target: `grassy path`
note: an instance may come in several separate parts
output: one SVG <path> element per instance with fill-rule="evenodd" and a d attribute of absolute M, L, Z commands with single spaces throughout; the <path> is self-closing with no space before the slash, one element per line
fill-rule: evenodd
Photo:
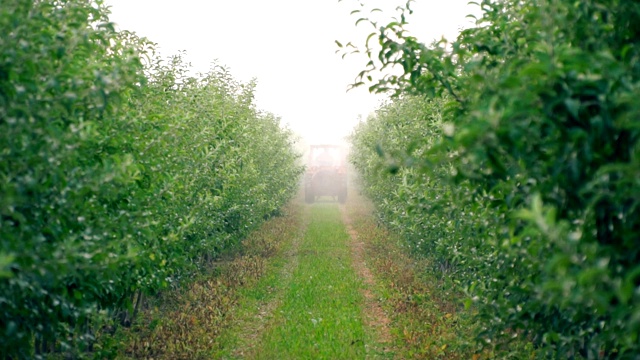
<path fill-rule="evenodd" d="M 294 241 L 288 253 L 288 263 L 277 277 L 268 282 L 268 287 L 276 290 L 269 302 L 258 304 L 248 301 L 239 307 L 246 310 L 233 333 L 240 333 L 234 338 L 229 338 L 226 348 L 235 350 L 221 357 L 232 358 L 265 359 L 354 359 L 375 358 L 382 355 L 377 328 L 371 327 L 371 317 L 366 315 L 367 304 L 366 285 L 354 261 L 353 240 L 344 224 L 340 207 L 335 203 L 324 204 L 320 203 L 305 207 L 306 224 L 304 235 Z M 246 329 L 253 329 L 253 333 L 247 333 Z"/>
<path fill-rule="evenodd" d="M 461 342 L 469 325 L 458 314 L 459 302 L 453 301 L 457 296 L 444 286 L 443 279 L 428 275 L 429 260 L 412 258 L 401 245 L 401 239 L 376 225 L 370 204 L 355 194 L 344 206 L 334 203 L 303 204 L 300 200 L 292 202 L 281 217 L 273 218 L 244 241 L 239 249 L 212 264 L 211 269 L 189 287 L 169 292 L 151 303 L 132 327 L 105 339 L 119 349 L 117 359 L 436 359 L 481 359 L 473 351 L 473 347 Z"/>
<path fill-rule="evenodd" d="M 361 314 L 363 299 L 359 290 L 362 285 L 360 279 L 351 266 L 351 258 L 349 248 L 349 237 L 342 224 L 338 207 L 334 204 L 318 204 L 310 208 L 310 221 L 306 233 L 299 246 L 299 264 L 293 275 L 290 287 L 286 291 L 282 305 L 277 309 L 274 320 L 263 336 L 259 350 L 254 353 L 256 359 L 301 359 L 306 358 L 355 359 L 364 357 L 366 336 Z"/>
<path fill-rule="evenodd" d="M 297 206 L 299 221 L 295 222 L 298 228 L 294 231 L 296 235 L 280 239 L 283 248 L 279 255 L 273 258 L 270 270 L 265 275 L 255 286 L 240 290 L 240 300 L 235 310 L 234 323 L 218 340 L 214 354 L 214 358 L 229 359 L 242 359 L 255 356 L 259 344 L 266 327 L 273 319 L 276 308 L 282 304 L 285 289 L 291 285 L 293 271 L 298 267 L 299 244 L 304 236 L 308 223 L 308 209 Z"/>

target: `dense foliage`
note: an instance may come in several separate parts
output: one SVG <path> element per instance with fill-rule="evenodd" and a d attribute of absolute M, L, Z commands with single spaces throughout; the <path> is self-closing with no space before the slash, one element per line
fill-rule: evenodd
<path fill-rule="evenodd" d="M 221 66 L 214 66 L 209 73 L 195 77 L 189 75 L 190 68 L 176 55 L 168 64 L 154 55 L 153 44 L 126 32 L 117 32 L 108 19 L 108 10 L 97 0 L 2 0 L 0 10 L 0 135 L 0 358 L 32 358 L 48 352 L 90 349 L 95 330 L 112 328 L 111 323 L 128 324 L 143 294 L 153 294 L 168 286 L 179 286 L 204 263 L 235 243 L 280 208 L 296 191 L 301 170 L 292 147 L 292 134 L 281 128 L 277 117 L 257 111 L 253 103 L 253 84 L 239 84 Z"/>
<path fill-rule="evenodd" d="M 397 21 L 381 27 L 378 35 L 380 50 L 368 49 L 372 67 L 400 68 L 402 73 L 388 76 L 371 85 L 374 91 L 394 90 L 397 97 L 355 131 L 353 161 L 362 174 L 367 193 L 375 200 L 384 220 L 404 233 L 412 246 L 437 260 L 438 270 L 443 270 L 469 294 L 469 303 L 477 313 L 479 345 L 497 357 L 580 358 L 634 359 L 640 352 L 640 102 L 640 3 L 627 0 L 545 1 L 483 0 L 477 26 L 463 31 L 453 43 L 440 42 L 427 46 L 405 32 L 407 7 Z M 526 350 L 512 346 L 513 342 L 530 344 Z M 381 168 L 392 170 L 384 175 Z"/>

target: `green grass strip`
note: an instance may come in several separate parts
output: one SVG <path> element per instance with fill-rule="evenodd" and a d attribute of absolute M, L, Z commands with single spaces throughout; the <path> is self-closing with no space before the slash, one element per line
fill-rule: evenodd
<path fill-rule="evenodd" d="M 277 301 L 279 293 L 283 291 L 283 287 L 287 286 L 289 280 L 283 276 L 282 271 L 287 264 L 285 256 L 281 254 L 270 263 L 268 273 L 253 286 L 239 290 L 240 300 L 234 314 L 235 322 L 231 328 L 223 332 L 212 348 L 211 358 L 218 359 L 244 359 L 249 355 L 245 353 L 256 346 L 256 342 L 264 322 L 273 315 L 268 308 L 272 302 Z M 290 250 L 290 242 L 283 251 L 286 252 Z"/>
<path fill-rule="evenodd" d="M 365 357 L 365 343 L 369 343 L 362 319 L 362 282 L 352 268 L 349 244 L 349 237 L 342 223 L 338 206 L 334 204 L 314 204 L 309 211 L 310 220 L 307 231 L 298 248 L 298 267 L 294 270 L 289 288 L 285 290 L 282 304 L 276 309 L 274 319 L 267 328 L 253 355 L 259 359 L 353 359 Z"/>

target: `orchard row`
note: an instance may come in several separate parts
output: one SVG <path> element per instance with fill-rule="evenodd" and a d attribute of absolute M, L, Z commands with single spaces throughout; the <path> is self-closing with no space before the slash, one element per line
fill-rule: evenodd
<path fill-rule="evenodd" d="M 221 66 L 214 65 L 208 73 L 195 76 L 179 54 L 166 63 L 155 54 L 153 44 L 130 33 L 113 29 L 104 6 L 89 0 L 44 1 L 14 0 L 3 3 L 0 15 L 0 180 L 0 358 L 32 358 L 54 351 L 69 352 L 91 350 L 95 332 L 131 322 L 144 296 L 186 282 L 195 272 L 276 212 L 296 191 L 302 169 L 293 148 L 293 135 L 280 126 L 278 117 L 258 111 L 253 102 L 254 85 L 239 83 Z"/>
<path fill-rule="evenodd" d="M 484 1 L 479 4 L 482 14 L 475 28 L 465 29 L 455 41 L 426 45 L 404 32 L 406 13 L 371 36 L 378 39 L 379 50 L 367 49 L 372 66 L 360 75 L 364 78 L 381 66 L 403 70 L 370 85 L 373 91 L 393 90 L 397 96 L 354 132 L 352 160 L 361 174 L 366 192 L 374 201 L 383 220 L 406 237 L 408 247 L 432 259 L 432 271 L 441 273 L 457 291 L 464 294 L 469 316 L 475 317 L 477 353 L 499 358 L 584 359 L 635 359 L 640 352 L 640 104 L 640 7 L 635 0 L 604 0 Z"/>

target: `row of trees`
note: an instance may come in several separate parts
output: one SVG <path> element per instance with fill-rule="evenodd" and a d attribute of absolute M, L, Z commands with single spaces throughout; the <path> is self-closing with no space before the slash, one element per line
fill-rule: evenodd
<path fill-rule="evenodd" d="M 477 344 L 496 357 L 536 358 L 636 359 L 640 350 L 640 167 L 640 3 L 629 0 L 545 1 L 485 0 L 480 3 L 482 13 L 475 28 L 465 29 L 451 44 L 444 41 L 427 46 L 404 31 L 411 2 L 394 23 L 376 24 L 379 49 L 369 48 L 370 68 L 361 74 L 363 81 L 380 66 L 402 70 L 370 84 L 373 91 L 394 91 L 397 96 L 354 132 L 352 161 L 360 171 L 367 192 L 374 200 L 384 221 L 405 235 L 409 245 L 434 260 L 434 271 L 443 271 L 468 297 L 466 304 L 477 319 Z"/>
<path fill-rule="evenodd" d="M 237 83 L 223 67 L 215 66 L 207 73 L 193 77 L 179 54 L 166 63 L 155 54 L 153 44 L 130 33 L 116 31 L 108 18 L 108 10 L 98 0 L 3 0 L 0 12 L 0 173 L 0 358 L 33 358 L 52 351 L 91 350 L 95 331 L 130 322 L 144 295 L 151 295 L 168 286 L 179 286 L 201 267 L 272 215 L 295 193 L 301 171 L 291 133 L 280 126 L 278 117 L 256 110 L 253 101 L 254 84 Z"/>

